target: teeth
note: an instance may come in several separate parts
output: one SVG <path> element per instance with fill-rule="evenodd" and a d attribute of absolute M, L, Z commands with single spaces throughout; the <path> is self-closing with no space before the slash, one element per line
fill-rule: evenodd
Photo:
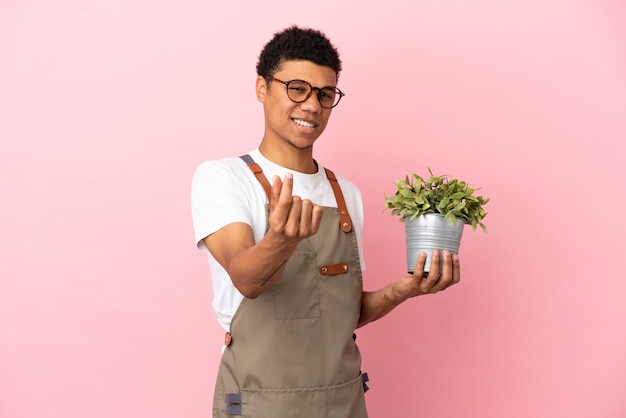
<path fill-rule="evenodd" d="M 311 128 L 315 127 L 315 125 L 314 124 L 303 120 L 297 119 L 293 119 L 296 124 L 306 127 Z"/>

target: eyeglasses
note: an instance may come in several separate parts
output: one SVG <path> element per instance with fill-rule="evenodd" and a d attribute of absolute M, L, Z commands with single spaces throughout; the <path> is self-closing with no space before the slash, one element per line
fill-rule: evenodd
<path fill-rule="evenodd" d="M 302 103 L 309 99 L 313 90 L 317 89 L 317 97 L 320 104 L 323 108 L 334 108 L 345 94 L 335 87 L 328 86 L 326 87 L 314 87 L 306 81 L 300 80 L 283 81 L 274 77 L 266 77 L 268 80 L 282 83 L 286 86 L 287 94 L 290 100 L 296 103 Z"/>

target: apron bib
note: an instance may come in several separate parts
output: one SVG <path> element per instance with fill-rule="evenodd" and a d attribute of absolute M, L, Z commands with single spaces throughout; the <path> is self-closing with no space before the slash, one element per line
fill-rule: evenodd
<path fill-rule="evenodd" d="M 238 416 L 258 418 L 367 418 L 364 396 L 365 376 L 360 373 L 361 357 L 355 341 L 354 331 L 359 320 L 362 288 L 362 279 L 357 243 L 343 196 L 333 173 L 327 169 L 327 174 L 335 195 L 339 208 L 324 207 L 320 229 L 316 234 L 300 242 L 275 286 L 254 299 L 244 299 L 233 317 L 219 369 L 214 398 L 213 414 L 215 418 Z M 269 195 L 269 184 L 258 165 L 245 155 L 246 161 Z"/>

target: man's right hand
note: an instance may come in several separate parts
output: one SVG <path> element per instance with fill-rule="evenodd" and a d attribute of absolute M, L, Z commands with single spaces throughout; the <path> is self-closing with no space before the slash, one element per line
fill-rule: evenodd
<path fill-rule="evenodd" d="M 293 196 L 293 175 L 289 172 L 282 181 L 278 176 L 274 176 L 271 191 L 269 206 L 270 211 L 269 216 L 270 232 L 281 237 L 287 242 L 292 242 L 296 244 L 300 241 L 316 233 L 319 229 L 323 213 L 322 207 L 314 203 L 308 199 L 302 199 L 298 196 Z"/>

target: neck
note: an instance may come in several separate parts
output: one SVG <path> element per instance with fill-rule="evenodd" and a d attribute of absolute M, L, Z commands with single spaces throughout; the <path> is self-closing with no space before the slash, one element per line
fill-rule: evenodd
<path fill-rule="evenodd" d="M 318 170 L 317 164 L 313 158 L 312 153 L 312 147 L 301 149 L 291 146 L 280 148 L 270 147 L 263 141 L 259 147 L 259 150 L 263 156 L 274 163 L 291 170 L 308 174 L 315 174 Z"/>

